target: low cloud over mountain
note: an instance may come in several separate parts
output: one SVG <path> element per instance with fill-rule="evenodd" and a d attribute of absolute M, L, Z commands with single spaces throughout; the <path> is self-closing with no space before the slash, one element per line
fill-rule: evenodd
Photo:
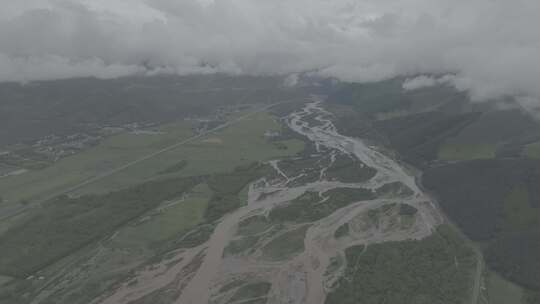
<path fill-rule="evenodd" d="M 454 75 L 444 80 L 462 90 L 468 91 L 474 99 L 483 100 L 509 95 L 536 100 L 540 97 L 540 30 L 540 2 L 535 0 L 250 0 L 36 0 L 21 1 L 7 0 L 0 11 L 0 81 L 23 81 L 90 76 L 108 78 L 139 73 L 171 73 L 216 72 L 259 74 L 283 74 L 307 71 L 348 81 L 373 81 L 406 74 Z M 439 79 L 419 79 L 411 85 L 422 85 Z"/>

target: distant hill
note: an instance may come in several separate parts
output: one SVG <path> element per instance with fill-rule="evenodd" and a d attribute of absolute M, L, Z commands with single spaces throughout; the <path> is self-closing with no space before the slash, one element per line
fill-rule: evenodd
<path fill-rule="evenodd" d="M 161 123 L 193 116 L 203 116 L 211 114 L 221 107 L 232 104 L 255 103 L 264 103 L 297 96 L 295 89 L 283 87 L 281 77 L 234 77 L 222 75 L 202 75 L 200 76 L 182 76 L 129 77 L 110 80 L 102 80 L 90 78 L 61 80 L 23 84 L 13 83 L 0 83 L 0 146 L 34 140 L 51 134 L 62 135 L 83 131 L 92 125 L 109 125 L 114 126 L 132 123 L 156 122 Z"/>

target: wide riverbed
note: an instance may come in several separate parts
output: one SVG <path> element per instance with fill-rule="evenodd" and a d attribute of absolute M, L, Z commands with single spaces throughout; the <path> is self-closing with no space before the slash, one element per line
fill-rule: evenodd
<path fill-rule="evenodd" d="M 220 288 L 239 277 L 266 281 L 272 284 L 266 303 L 323 304 L 330 285 L 340 276 L 339 269 L 330 275 L 327 270 L 333 257 L 342 256 L 345 249 L 353 245 L 423 238 L 430 235 L 435 227 L 441 223 L 442 218 L 432 203 L 416 184 L 414 176 L 406 171 L 398 162 L 366 144 L 362 140 L 341 135 L 332 122 L 333 115 L 323 108 L 323 99 L 314 96 L 302 109 L 289 115 L 285 121 L 291 129 L 307 138 L 315 144 L 318 153 L 342 153 L 355 157 L 364 164 L 376 170 L 376 175 L 365 183 L 346 183 L 325 179 L 325 171 L 331 164 L 320 169 L 320 177 L 318 181 L 291 185 L 291 181 L 302 176 L 287 176 L 280 168 L 279 160 L 269 162 L 279 176 L 273 180 L 261 179 L 250 186 L 247 205 L 225 216 L 218 224 L 208 242 L 198 247 L 178 252 L 175 259 L 183 261 L 174 267 L 167 269 L 156 267 L 159 271 L 149 270 L 140 274 L 139 278 L 148 278 L 148 284 L 141 283 L 136 286 L 123 286 L 102 303 L 126 303 L 165 286 L 175 285 L 180 295 L 176 303 L 189 304 L 227 303 L 231 298 L 220 293 Z M 353 188 L 378 189 L 385 184 L 400 182 L 412 191 L 412 195 L 380 198 L 353 203 L 316 222 L 310 224 L 305 236 L 303 252 L 287 261 L 273 262 L 266 261 L 256 254 L 239 257 L 225 257 L 223 253 L 228 244 L 235 238 L 239 222 L 255 214 L 266 214 L 276 206 L 287 203 L 309 191 L 321 194 L 334 188 Z M 414 225 L 408 229 L 383 231 L 373 229 L 358 233 L 344 241 L 338 241 L 332 236 L 338 227 L 353 220 L 364 212 L 388 203 L 401 203 L 411 205 L 418 210 L 417 219 Z M 200 265 L 194 272 L 182 274 L 195 258 Z"/>

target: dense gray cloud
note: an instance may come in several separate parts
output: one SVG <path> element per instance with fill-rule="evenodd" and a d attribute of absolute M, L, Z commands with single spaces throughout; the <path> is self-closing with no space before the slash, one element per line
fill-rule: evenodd
<path fill-rule="evenodd" d="M 473 99 L 482 100 L 508 95 L 533 100 L 540 98 L 540 30 L 540 1 L 532 0 L 234 0 L 6 0 L 0 13 L 0 81 L 13 80 L 19 81 L 86 76 L 106 78 L 139 73 L 195 73 L 216 72 L 263 74 L 284 74 L 307 71 L 348 81 L 374 81 L 404 74 L 452 75 L 441 80 L 427 77 L 415 80 L 408 89 L 444 81 L 472 94 Z"/>

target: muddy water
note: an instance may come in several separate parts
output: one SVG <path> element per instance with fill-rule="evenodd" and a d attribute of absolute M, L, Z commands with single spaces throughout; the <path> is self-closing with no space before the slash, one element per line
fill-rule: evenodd
<path fill-rule="evenodd" d="M 317 147 L 323 146 L 336 149 L 348 154 L 352 154 L 366 165 L 377 170 L 377 176 L 372 180 L 379 185 L 390 182 L 399 181 L 406 185 L 417 194 L 422 194 L 415 182 L 415 178 L 404 170 L 402 166 L 392 159 L 365 144 L 362 140 L 341 135 L 337 131 L 331 120 L 323 118 L 332 115 L 321 107 L 322 100 L 318 100 L 307 105 L 302 111 L 291 114 L 289 121 L 289 125 L 294 131 L 307 137 L 312 141 L 316 143 Z M 302 120 L 305 116 L 316 113 L 321 114 L 316 118 L 324 124 L 321 126 L 311 126 L 306 122 Z"/>
<path fill-rule="evenodd" d="M 289 121 L 289 126 L 295 131 L 307 137 L 316 144 L 317 150 L 322 146 L 339 150 L 347 154 L 351 154 L 368 166 L 377 170 L 376 176 L 363 187 L 377 188 L 387 183 L 394 182 L 400 182 L 407 186 L 413 191 L 414 195 L 406 199 L 396 200 L 396 202 L 407 203 L 416 207 L 420 212 L 422 226 L 421 224 L 413 233 L 396 232 L 391 235 L 374 235 L 369 238 L 359 240 L 357 244 L 366 244 L 372 242 L 397 241 L 407 239 L 421 239 L 431 234 L 433 228 L 442 221 L 438 212 L 425 194 L 420 190 L 415 181 L 415 177 L 407 173 L 399 163 L 366 144 L 362 140 L 341 135 L 328 117 L 333 116 L 323 108 L 321 100 L 315 100 L 300 111 L 291 115 Z M 306 268 L 308 288 L 304 303 L 316 304 L 324 302 L 326 293 L 325 286 L 325 272 L 330 262 L 330 258 L 345 249 L 335 243 L 332 234 L 335 228 L 349 221 L 359 213 L 368 208 L 372 208 L 387 202 L 389 200 L 374 200 L 374 201 L 358 203 L 340 210 L 316 224 L 308 231 L 305 241 L 305 257 L 308 264 Z M 302 118 L 316 113 L 320 114 L 316 119 L 323 123 L 319 126 L 311 126 Z M 356 245 L 353 243 L 349 243 L 345 246 Z"/>
<path fill-rule="evenodd" d="M 214 301 L 212 291 L 234 273 L 251 273 L 259 276 L 266 272 L 266 279 L 272 283 L 272 289 L 268 298 L 268 303 L 315 304 L 324 303 L 327 290 L 325 286 L 328 280 L 325 274 L 331 257 L 341 254 L 346 247 L 359 243 L 363 244 L 413 238 L 422 238 L 431 234 L 433 228 L 440 223 L 440 216 L 429 200 L 416 185 L 414 176 L 407 173 L 399 163 L 366 144 L 362 140 L 344 136 L 338 133 L 330 118 L 331 114 L 322 108 L 322 100 L 313 96 L 313 101 L 305 106 L 302 110 L 291 114 L 286 121 L 291 129 L 305 136 L 315 143 L 318 150 L 322 151 L 322 147 L 352 155 L 368 166 L 376 169 L 377 173 L 370 181 L 364 183 L 350 184 L 324 180 L 324 171 L 328 168 L 321 168 L 319 181 L 295 187 L 288 187 L 289 182 L 299 177 L 289 176 L 279 169 L 279 161 L 271 161 L 270 164 L 282 178 L 277 182 L 263 179 L 253 183 L 249 188 L 248 205 L 224 217 L 207 243 L 201 246 L 206 254 L 203 262 L 193 277 L 185 287 L 176 303 L 185 304 L 206 304 Z M 409 187 L 415 194 L 408 198 L 380 199 L 352 204 L 313 224 L 307 232 L 305 240 L 305 251 L 294 259 L 277 265 L 251 259 L 237 259 L 232 262 L 222 257 L 224 249 L 234 237 L 238 223 L 245 217 L 254 213 L 265 213 L 275 206 L 291 201 L 307 191 L 323 192 L 340 187 L 375 189 L 389 182 L 400 182 Z M 419 210 L 420 220 L 414 231 L 382 234 L 375 233 L 361 237 L 354 241 L 346 244 L 339 243 L 332 237 L 335 229 L 361 212 L 388 202 L 403 202 L 414 206 Z M 312 126 L 304 119 L 309 115 L 316 114 L 317 126 Z"/>

